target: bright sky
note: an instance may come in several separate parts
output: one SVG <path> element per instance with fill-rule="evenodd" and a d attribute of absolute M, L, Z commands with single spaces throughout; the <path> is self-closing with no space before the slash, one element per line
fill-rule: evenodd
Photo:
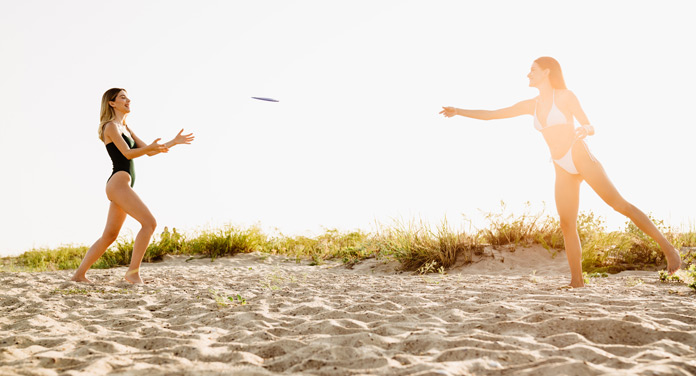
<path fill-rule="evenodd" d="M 0 6 L 0 157 L 3 167 L 0 201 L 0 255 L 17 254 L 35 247 L 53 247 L 63 244 L 92 244 L 102 233 L 108 207 L 104 189 L 112 164 L 97 136 L 100 97 L 110 87 L 125 87 L 132 101 L 128 124 L 142 140 L 171 139 L 182 127 L 196 135 L 194 144 L 174 147 L 169 154 L 135 159 L 137 175 L 135 189 L 157 218 L 160 232 L 165 225 L 189 232 L 210 226 L 259 224 L 269 232 L 276 228 L 286 234 L 315 234 L 325 228 L 374 230 L 374 224 L 419 218 L 438 224 L 446 215 L 451 225 L 467 229 L 462 214 L 482 226 L 480 211 L 496 211 L 503 199 L 513 212 L 521 212 L 525 201 L 555 216 L 553 193 L 554 174 L 547 147 L 528 116 L 487 122 L 463 118 L 446 119 L 437 114 L 443 104 L 472 109 L 498 109 L 538 95 L 525 78 L 535 57 L 552 56 L 560 61 L 569 88 L 574 91 L 597 131 L 587 142 L 621 193 L 635 205 L 674 226 L 694 226 L 696 205 L 693 199 L 695 125 L 691 110 L 696 100 L 696 56 L 692 50 L 696 29 L 688 1 L 511 1 L 117 1 L 1 1 Z M 610 228 L 620 228 L 625 221 L 583 184 L 580 207 L 605 217 Z M 135 234 L 140 226 L 129 218 L 121 234 Z M 274 97 L 279 103 L 254 101 L 251 96 Z"/>

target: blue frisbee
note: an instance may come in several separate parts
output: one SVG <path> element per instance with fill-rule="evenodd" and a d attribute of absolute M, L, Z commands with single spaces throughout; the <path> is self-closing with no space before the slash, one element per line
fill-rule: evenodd
<path fill-rule="evenodd" d="M 274 102 L 280 102 L 277 100 L 272 98 L 260 97 L 250 97 L 253 99 L 265 101 Z"/>

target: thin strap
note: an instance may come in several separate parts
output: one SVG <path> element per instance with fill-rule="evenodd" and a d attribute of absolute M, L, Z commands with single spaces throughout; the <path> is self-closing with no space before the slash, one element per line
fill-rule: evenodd
<path fill-rule="evenodd" d="M 553 89 L 552 94 L 552 107 L 555 106 L 555 89 Z"/>

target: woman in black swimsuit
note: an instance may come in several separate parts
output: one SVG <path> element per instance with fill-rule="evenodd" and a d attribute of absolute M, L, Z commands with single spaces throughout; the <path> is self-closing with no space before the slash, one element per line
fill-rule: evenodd
<path fill-rule="evenodd" d="M 106 194 L 111 203 L 103 235 L 91 246 L 71 280 L 79 282 L 91 282 L 84 276 L 87 271 L 116 239 L 127 215 L 137 220 L 142 226 L 135 239 L 130 265 L 125 278 L 130 283 L 143 283 L 139 271 L 142 259 L 156 226 L 156 220 L 147 207 L 133 190 L 135 178 L 133 159 L 145 155 L 152 156 L 161 153 L 165 153 L 173 146 L 179 144 L 190 144 L 194 138 L 192 134 L 183 135 L 183 128 L 172 141 L 159 145 L 160 137 L 148 145 L 138 138 L 126 124 L 125 119 L 130 110 L 130 101 L 124 89 L 112 88 L 105 92 L 102 98 L 99 131 L 99 137 L 104 143 L 113 163 L 113 171 L 106 184 Z"/>

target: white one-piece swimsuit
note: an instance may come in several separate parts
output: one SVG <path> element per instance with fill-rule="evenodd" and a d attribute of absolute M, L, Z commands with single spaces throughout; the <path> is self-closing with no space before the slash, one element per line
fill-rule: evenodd
<path fill-rule="evenodd" d="M 535 106 L 534 119 L 534 125 L 537 130 L 541 132 L 544 129 L 554 126 L 568 124 L 567 120 L 563 113 L 558 108 L 555 104 L 555 89 L 552 94 L 552 105 L 546 120 L 546 126 L 542 126 L 537 117 L 537 112 L 538 100 Z M 573 162 L 572 153 L 573 148 L 577 141 L 581 141 L 585 147 L 587 147 L 583 140 L 576 138 L 571 145 L 569 149 L 561 159 L 552 159 L 555 163 L 569 173 L 575 175 L 579 174 Z"/>

